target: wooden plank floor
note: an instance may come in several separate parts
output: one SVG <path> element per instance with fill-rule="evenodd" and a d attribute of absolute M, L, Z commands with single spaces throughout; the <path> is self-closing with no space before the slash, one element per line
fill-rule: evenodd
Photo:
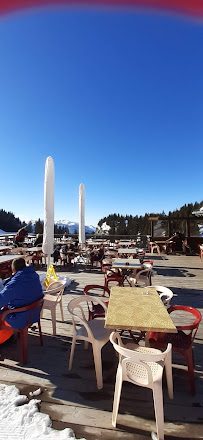
<path fill-rule="evenodd" d="M 42 387 L 41 401 L 41 411 L 50 415 L 53 421 L 53 425 L 57 430 L 68 426 L 72 428 L 79 439 L 84 436 L 87 440 L 100 439 L 145 440 L 150 438 L 150 434 L 155 428 L 152 394 L 150 390 L 124 383 L 122 391 L 117 428 L 113 428 L 111 424 L 111 418 L 117 360 L 110 342 L 105 346 L 102 353 L 103 365 L 104 388 L 98 392 L 96 385 L 94 366 L 91 348 L 84 350 L 84 343 L 77 343 L 72 371 L 68 372 L 68 362 L 70 353 L 72 330 L 72 325 L 67 309 L 67 305 L 72 298 L 82 295 L 84 286 L 88 284 L 103 284 L 104 277 L 99 268 L 94 268 L 91 272 L 81 264 L 69 272 L 57 269 L 58 274 L 69 276 L 73 281 L 69 288 L 64 291 L 63 304 L 65 323 L 61 322 L 60 311 L 57 309 L 57 336 L 52 336 L 52 325 L 49 311 L 45 311 L 42 321 L 42 329 L 44 336 L 44 347 L 40 347 L 37 329 L 29 334 L 29 363 L 24 367 L 18 362 L 19 358 L 18 343 L 10 343 L 0 347 L 1 354 L 0 369 L 0 382 L 7 384 L 16 384 L 24 394 L 37 388 Z M 194 345 L 196 385 L 197 391 L 195 397 L 190 396 L 186 371 L 182 357 L 174 358 L 173 376 L 174 380 L 174 400 L 169 400 L 164 379 L 164 387 L 165 439 L 203 439 L 203 433 L 203 344 L 203 321 L 200 326 Z M 181 304 L 188 305 L 198 308 L 203 314 L 203 264 L 197 256 L 164 256 L 153 255 L 154 265 L 152 285 L 161 285 L 171 288 L 174 293 L 172 304 Z M 129 337 L 126 331 L 125 338 Z"/>

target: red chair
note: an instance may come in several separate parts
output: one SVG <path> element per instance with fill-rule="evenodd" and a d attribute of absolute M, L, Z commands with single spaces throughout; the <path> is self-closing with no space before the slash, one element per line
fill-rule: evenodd
<path fill-rule="evenodd" d="M 195 393 L 195 381 L 194 372 L 195 364 L 194 366 L 193 343 L 200 322 L 202 318 L 201 313 L 196 309 L 191 307 L 179 305 L 174 305 L 168 309 L 168 314 L 179 310 L 187 312 L 193 315 L 196 318 L 192 324 L 177 326 L 178 333 L 162 333 L 150 332 L 149 337 L 149 341 L 152 346 L 156 348 L 163 347 L 163 343 L 164 344 L 172 343 L 172 351 L 180 353 L 185 357 L 187 365 L 190 384 L 190 391 L 193 396 Z M 185 331 L 189 331 L 189 334 L 186 334 Z"/>
<path fill-rule="evenodd" d="M 6 310 L 1 314 L 0 319 L 0 329 L 3 330 L 8 330 L 8 325 L 6 325 L 5 318 L 10 314 L 24 312 L 30 310 L 30 314 L 27 325 L 22 329 L 15 328 L 9 325 L 9 329 L 13 330 L 14 331 L 19 332 L 20 337 L 21 351 L 21 361 L 24 366 L 27 362 L 27 343 L 28 329 L 33 323 L 31 325 L 32 317 L 33 315 L 38 308 L 42 309 L 44 299 L 42 297 L 41 299 L 29 305 L 19 308 Z M 40 337 L 40 342 L 42 346 L 43 344 L 41 329 L 40 320 L 39 318 L 38 324 Z"/>
<path fill-rule="evenodd" d="M 34 266 L 36 260 L 37 264 L 38 269 L 40 264 L 42 265 L 43 263 L 43 258 L 47 259 L 46 258 L 45 255 L 41 252 L 34 252 L 32 256 L 32 262 Z M 46 260 L 45 263 L 46 265 Z"/>
<path fill-rule="evenodd" d="M 86 285 L 84 289 L 84 294 L 90 296 L 94 296 L 98 295 L 98 290 L 101 291 L 102 291 L 102 297 L 108 297 L 108 299 L 110 295 L 110 291 L 107 286 L 93 285 Z M 89 321 L 93 320 L 95 318 L 100 317 L 104 317 L 105 315 L 103 307 L 99 304 L 94 304 L 92 301 L 92 309 L 89 308 L 89 304 L 87 303 L 89 314 Z M 108 307 L 108 301 L 105 301 L 106 306 Z"/>
<path fill-rule="evenodd" d="M 102 272 L 104 272 L 105 276 L 104 286 L 108 288 L 109 281 L 110 282 L 115 282 L 120 286 L 124 285 L 123 284 L 124 277 L 123 276 L 118 270 L 118 272 L 112 269 L 112 264 L 110 263 L 103 263 L 102 266 Z"/>
<path fill-rule="evenodd" d="M 0 265 L 0 278 L 4 279 L 12 276 L 12 262 L 5 262 Z"/>

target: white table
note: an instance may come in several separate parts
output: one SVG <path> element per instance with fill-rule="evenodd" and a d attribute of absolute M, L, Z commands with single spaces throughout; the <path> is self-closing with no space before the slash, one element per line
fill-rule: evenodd
<path fill-rule="evenodd" d="M 0 246 L 0 252 L 7 251 L 11 250 L 13 248 L 10 246 L 6 246 L 8 245 L 2 246 L 4 245 Z"/>
<path fill-rule="evenodd" d="M 23 258 L 23 255 L 15 254 L 10 254 L 8 255 L 4 255 L 0 256 L 0 264 L 5 263 L 11 261 L 15 260 L 13 259 Z"/>
<path fill-rule="evenodd" d="M 29 252 L 33 253 L 42 252 L 42 247 L 32 247 L 28 248 L 22 248 L 23 253 L 27 253 Z"/>
<path fill-rule="evenodd" d="M 123 277 L 123 284 L 125 280 L 126 280 L 131 287 L 131 284 L 128 279 L 128 277 L 131 273 L 133 269 L 137 269 L 142 267 L 141 266 L 140 263 L 136 262 L 137 259 L 131 259 L 117 258 L 119 259 L 115 259 L 112 265 L 112 269 L 113 268 L 121 269 Z"/>
<path fill-rule="evenodd" d="M 118 254 L 127 254 L 131 255 L 130 254 L 134 255 L 138 253 L 139 251 L 139 249 L 137 248 L 126 248 L 128 249 L 122 248 L 120 248 L 117 250 Z"/>
<path fill-rule="evenodd" d="M 118 245 L 121 246 L 131 246 L 132 244 L 132 242 L 130 241 L 119 241 Z"/>
<path fill-rule="evenodd" d="M 140 267 L 140 264 L 135 261 L 139 259 L 134 259 L 116 258 L 113 263 L 112 266 L 114 268 L 134 269 L 135 268 Z"/>

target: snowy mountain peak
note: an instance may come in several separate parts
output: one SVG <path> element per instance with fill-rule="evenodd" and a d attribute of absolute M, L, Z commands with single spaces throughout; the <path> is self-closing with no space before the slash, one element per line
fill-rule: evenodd
<path fill-rule="evenodd" d="M 65 220 L 59 220 L 54 223 L 58 225 L 56 226 L 67 227 L 68 229 L 70 234 L 74 234 L 77 231 L 78 234 L 79 224 L 76 222 Z M 85 232 L 90 233 L 94 233 L 96 231 L 96 227 L 95 227 L 91 225 L 89 226 L 85 226 Z"/>

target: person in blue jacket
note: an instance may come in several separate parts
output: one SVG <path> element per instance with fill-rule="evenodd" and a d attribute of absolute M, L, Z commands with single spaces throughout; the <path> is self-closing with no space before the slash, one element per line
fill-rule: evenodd
<path fill-rule="evenodd" d="M 44 297 L 42 290 L 42 288 L 39 277 L 32 266 L 26 266 L 24 258 L 21 258 L 13 260 L 12 265 L 13 276 L 5 283 L 5 287 L 3 289 L 0 293 L 0 309 L 4 308 L 3 310 L 0 310 L 0 316 L 5 307 L 5 305 L 7 309 L 13 309 L 22 307 L 33 303 Z M 12 327 L 22 329 L 27 325 L 30 314 L 30 310 L 18 313 L 14 313 L 7 315 L 6 322 L 12 326 Z M 37 309 L 32 317 L 31 323 L 38 322 L 40 315 L 40 309 Z M 1 329 L 1 323 L 0 325 L 0 331 Z"/>

